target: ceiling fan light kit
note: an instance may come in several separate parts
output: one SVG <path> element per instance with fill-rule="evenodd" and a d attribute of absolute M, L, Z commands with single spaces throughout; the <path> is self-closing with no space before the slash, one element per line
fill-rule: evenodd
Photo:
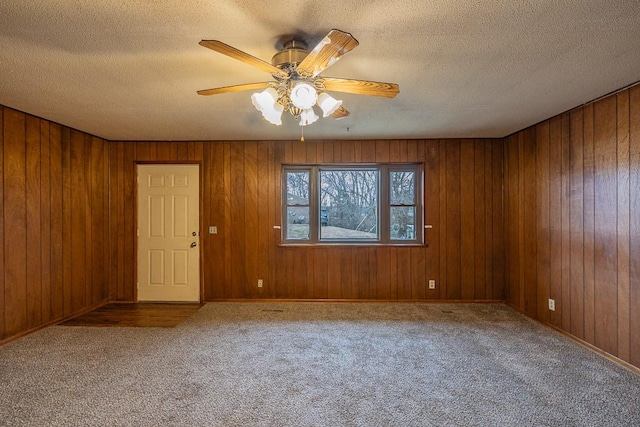
<path fill-rule="evenodd" d="M 284 44 L 284 49 L 274 55 L 270 64 L 246 53 L 216 40 L 201 40 L 200 45 L 258 68 L 271 74 L 275 81 L 244 84 L 197 91 L 201 95 L 212 95 L 230 92 L 261 89 L 265 90 L 251 94 L 251 100 L 256 109 L 262 113 L 264 119 L 275 125 L 282 125 L 281 116 L 286 109 L 294 118 L 299 119 L 299 125 L 304 127 L 317 121 L 319 117 L 312 107 L 317 106 L 322 110 L 323 116 L 338 119 L 348 116 L 349 112 L 342 106 L 342 101 L 334 98 L 324 91 L 330 91 L 391 98 L 399 93 L 398 84 L 324 77 L 319 74 L 333 64 L 345 54 L 357 46 L 358 42 L 351 34 L 335 29 L 329 32 L 311 51 L 307 51 L 306 44 L 295 39 Z"/>

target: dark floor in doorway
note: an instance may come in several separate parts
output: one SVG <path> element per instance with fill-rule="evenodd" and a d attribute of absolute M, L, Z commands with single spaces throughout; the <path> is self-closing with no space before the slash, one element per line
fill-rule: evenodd
<path fill-rule="evenodd" d="M 108 304 L 85 314 L 71 319 L 62 323 L 61 326 L 84 326 L 107 327 L 175 327 L 187 319 L 203 306 L 203 304 L 179 304 L 157 303 L 140 303 L 122 304 Z"/>

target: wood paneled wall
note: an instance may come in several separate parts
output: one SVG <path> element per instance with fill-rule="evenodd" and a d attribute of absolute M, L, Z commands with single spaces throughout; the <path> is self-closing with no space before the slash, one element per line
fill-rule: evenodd
<path fill-rule="evenodd" d="M 107 300 L 108 242 L 108 143 L 100 139 L 12 109 L 0 106 L 0 236 L 0 342 L 84 311 Z"/>
<path fill-rule="evenodd" d="M 135 191 L 135 161 L 195 161 L 201 163 L 202 189 L 202 215 L 201 234 L 204 300 L 245 298 L 292 299 L 355 299 L 410 300 L 432 299 L 467 300 L 504 299 L 504 245 L 502 196 L 503 174 L 503 140 L 371 140 L 365 141 L 183 142 L 113 142 L 109 144 L 110 151 L 112 266 L 110 296 L 116 301 L 131 301 L 135 300 L 135 226 L 134 221 Z M 351 163 L 370 162 L 422 162 L 425 166 L 425 216 L 432 229 L 426 230 L 427 247 L 279 247 L 280 231 L 273 228 L 281 223 L 281 165 L 287 163 L 329 163 L 333 162 Z M 427 290 L 428 278 L 437 280 L 436 290 Z M 210 224 L 218 227 L 218 234 L 210 235 L 205 232 Z M 264 288 L 257 288 L 257 278 L 264 279 Z"/>
<path fill-rule="evenodd" d="M 533 317 L 553 325 L 621 359 L 640 368 L 640 85 L 553 118 L 509 137 L 505 142 L 505 208 L 507 283 L 507 301 Z M 555 299 L 556 311 L 548 310 L 548 298 Z"/>

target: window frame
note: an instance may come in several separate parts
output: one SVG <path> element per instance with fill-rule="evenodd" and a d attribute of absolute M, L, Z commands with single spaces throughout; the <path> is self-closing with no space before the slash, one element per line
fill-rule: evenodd
<path fill-rule="evenodd" d="M 360 246 L 424 246 L 424 163 L 408 162 L 406 163 L 342 163 L 320 164 L 283 164 L 281 170 L 281 237 L 280 246 L 347 246 L 351 245 Z M 378 172 L 377 199 L 377 209 L 378 219 L 377 226 L 378 237 L 374 239 L 355 239 L 325 238 L 321 240 L 321 194 L 319 190 L 321 172 L 329 170 L 343 171 L 354 170 L 374 170 Z M 309 174 L 308 204 L 309 210 L 309 233 L 307 239 L 287 239 L 288 228 L 287 213 L 289 205 L 287 198 L 287 177 L 289 172 L 304 172 Z M 390 181 L 392 172 L 403 172 L 401 171 L 413 172 L 415 176 L 414 181 L 414 205 L 391 205 Z M 414 239 L 392 239 L 390 222 L 391 208 L 397 206 L 411 206 L 415 208 L 414 222 L 415 220 Z"/>

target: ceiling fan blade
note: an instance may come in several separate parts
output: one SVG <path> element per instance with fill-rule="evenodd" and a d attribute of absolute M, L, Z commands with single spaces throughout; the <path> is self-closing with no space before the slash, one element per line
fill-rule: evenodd
<path fill-rule="evenodd" d="M 355 48 L 360 43 L 350 34 L 339 30 L 333 29 L 313 48 L 297 67 L 296 71 L 303 76 L 314 77 L 333 64 L 344 54 Z"/>
<path fill-rule="evenodd" d="M 335 119 L 341 119 L 350 115 L 349 111 L 347 111 L 344 107 L 340 106 L 335 112 L 331 114 L 331 117 Z"/>
<path fill-rule="evenodd" d="M 196 91 L 200 95 L 213 95 L 225 93 L 242 91 L 262 89 L 262 88 L 266 88 L 269 86 L 269 82 L 261 82 L 257 83 L 253 83 L 222 87 Z"/>
<path fill-rule="evenodd" d="M 320 79 L 324 85 L 324 89 L 328 91 L 334 91 L 354 94 L 392 98 L 396 96 L 399 92 L 399 87 L 397 84 L 359 80 L 332 78 L 327 77 Z"/>
<path fill-rule="evenodd" d="M 274 75 L 286 76 L 286 73 L 271 64 L 242 51 L 217 40 L 201 40 L 199 43 L 200 45 L 240 61 L 248 64 Z"/>

